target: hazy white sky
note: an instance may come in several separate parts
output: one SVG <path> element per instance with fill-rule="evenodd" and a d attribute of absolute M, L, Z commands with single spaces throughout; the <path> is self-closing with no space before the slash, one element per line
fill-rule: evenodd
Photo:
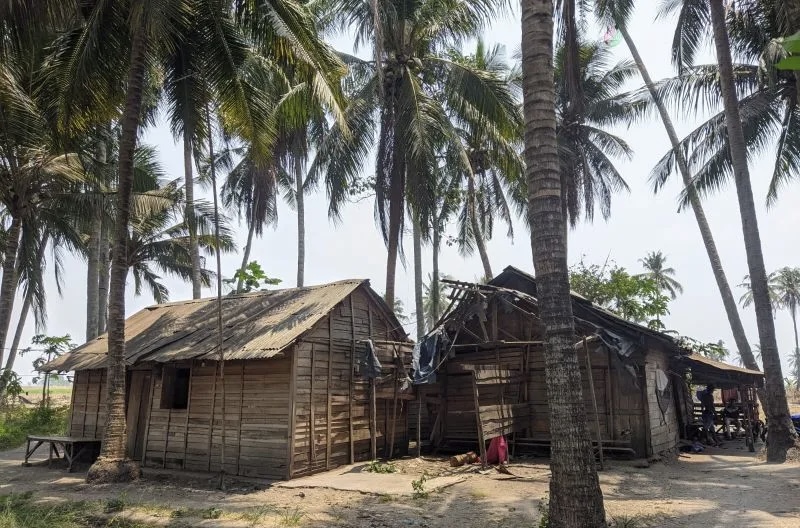
<path fill-rule="evenodd" d="M 731 347 L 734 342 L 692 213 L 678 213 L 676 197 L 681 188 L 676 181 L 655 197 L 648 184 L 649 171 L 670 146 L 659 120 L 654 119 L 618 133 L 629 142 L 635 153 L 632 161 L 619 161 L 617 165 L 631 188 L 630 194 L 614 196 L 611 220 L 582 225 L 570 234 L 570 261 L 603 262 L 608 257 L 631 270 L 640 271 L 639 259 L 652 250 L 663 250 L 686 292 L 670 305 L 671 314 L 663 320 L 668 328 L 704 341 L 722 340 Z M 325 192 L 308 197 L 307 215 L 306 284 L 315 284 L 348 278 L 368 278 L 378 292 L 384 291 L 386 247 L 374 222 L 372 200 L 346 207 L 340 225 L 328 223 Z M 769 154 L 751 165 L 751 175 L 759 213 L 761 236 L 768 271 L 800 263 L 796 234 L 800 212 L 794 202 L 799 186 L 787 186 L 779 203 L 768 210 L 763 206 L 772 165 Z M 705 203 L 708 216 L 731 284 L 737 285 L 747 271 L 735 190 L 732 184 Z M 50 282 L 48 335 L 70 334 L 76 342 L 83 342 L 85 331 L 85 262 L 70 258 L 66 263 L 66 283 L 62 299 Z M 279 277 L 287 288 L 294 285 L 296 270 L 296 214 L 282 203 L 278 227 L 255 242 L 251 259 L 258 260 L 270 276 Z M 641 2 L 630 28 L 654 80 L 673 75 L 669 52 L 674 21 L 655 21 L 655 8 Z M 500 228 L 487 246 L 495 274 L 510 264 L 532 272 L 532 261 L 528 234 L 518 221 L 514 241 L 507 239 Z M 144 141 L 157 146 L 170 179 L 182 177 L 182 151 L 164 124 L 146 132 Z M 470 281 L 483 273 L 478 255 L 464 260 L 454 248 L 444 247 L 441 257 L 441 272 Z M 520 44 L 520 25 L 517 13 L 496 22 L 484 35 L 485 42 L 504 44 L 510 55 Z M 777 337 L 787 371 L 786 359 L 793 345 L 791 320 L 787 311 L 776 314 Z M 413 270 L 409 259 L 408 269 L 398 268 L 397 291 L 409 314 L 413 312 Z M 171 300 L 191 298 L 191 285 L 167 278 Z M 753 309 L 741 311 L 750 342 L 758 343 Z M 127 299 L 128 315 L 152 303 L 150 296 L 135 298 L 130 287 Z M 223 256 L 223 275 L 231 276 L 240 263 L 240 255 Z M 704 117 L 695 115 L 690 119 L 678 119 L 679 134 L 685 134 Z M 17 360 L 17 370 L 29 376 L 31 368 L 29 358 Z M 344 37 L 332 41 L 339 50 L 350 51 L 351 41 Z M 613 49 L 619 60 L 630 58 L 624 42 Z M 23 344 L 27 344 L 34 333 L 32 321 L 26 329 Z M 241 225 L 238 230 L 239 246 L 245 245 L 246 229 Z M 430 272 L 430 249 L 424 258 L 425 276 Z M 709 47 L 702 59 L 712 62 L 713 56 Z M 413 323 L 405 328 L 413 335 Z M 206 289 L 204 296 L 214 294 Z M 410 257 L 411 243 L 407 242 Z"/>

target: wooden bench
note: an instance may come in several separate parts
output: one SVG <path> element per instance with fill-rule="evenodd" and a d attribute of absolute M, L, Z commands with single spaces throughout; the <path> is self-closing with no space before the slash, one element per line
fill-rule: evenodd
<path fill-rule="evenodd" d="M 71 472 L 73 468 L 73 462 L 83 454 L 91 451 L 93 452 L 99 449 L 101 443 L 100 439 L 80 437 L 54 436 L 47 436 L 29 435 L 27 438 L 27 446 L 23 466 L 27 467 L 31 465 L 28 461 L 31 456 L 36 452 L 39 447 L 46 443 L 49 445 L 48 468 L 52 465 L 54 451 L 57 459 L 64 458 L 68 463 L 68 471 Z M 63 457 L 58 451 L 60 446 Z"/>

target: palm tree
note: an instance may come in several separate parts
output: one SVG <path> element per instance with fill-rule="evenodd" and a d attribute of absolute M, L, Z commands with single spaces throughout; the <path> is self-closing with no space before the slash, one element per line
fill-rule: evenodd
<path fill-rule="evenodd" d="M 795 348 L 794 349 L 795 353 L 800 347 L 800 342 L 798 341 L 797 318 L 797 312 L 800 305 L 800 268 L 784 267 L 775 272 L 774 282 L 776 287 L 777 298 L 780 306 L 789 309 L 793 324 Z"/>
<path fill-rule="evenodd" d="M 775 462 L 784 462 L 787 450 L 794 444 L 794 433 L 791 424 L 778 351 L 767 280 L 746 154 L 747 150 L 736 90 L 729 38 L 725 20 L 723 0 L 709 0 L 709 8 L 720 75 L 719 80 L 722 96 L 731 162 L 736 185 L 754 304 L 764 362 L 766 391 L 768 402 L 767 408 L 770 443 L 767 447 L 767 460 Z"/>
<path fill-rule="evenodd" d="M 742 282 L 737 286 L 745 291 L 740 297 L 739 302 L 743 308 L 748 307 L 753 304 L 753 294 L 749 275 L 745 275 Z M 773 272 L 768 275 L 768 287 L 770 300 L 774 310 L 777 311 L 780 307 L 778 293 L 778 286 L 776 282 L 777 272 Z"/>
<path fill-rule="evenodd" d="M 574 228 L 583 216 L 588 222 L 594 219 L 595 205 L 599 206 L 602 217 L 607 220 L 610 216 L 612 195 L 623 191 L 628 192 L 629 188 L 614 164 L 614 159 L 630 159 L 633 152 L 623 139 L 607 131 L 608 127 L 622 124 L 627 125 L 640 116 L 646 106 L 639 101 L 632 103 L 620 90 L 637 72 L 636 66 L 628 60 L 612 64 L 612 52 L 598 44 L 579 41 L 578 57 L 580 92 L 583 99 L 578 105 L 573 104 L 570 85 L 568 46 L 562 45 L 556 50 L 556 105 L 563 208 L 570 225 Z"/>
<path fill-rule="evenodd" d="M 376 61 L 367 61 L 346 55 L 352 78 L 347 118 L 351 135 L 347 139 L 335 125 L 318 152 L 312 173 L 325 175 L 330 198 L 329 214 L 335 217 L 347 194 L 346 190 L 357 176 L 375 140 L 373 130 L 378 129 L 376 168 L 376 218 L 387 245 L 386 300 L 391 307 L 394 301 L 396 265 L 400 252 L 408 189 L 432 188 L 431 182 L 422 181 L 431 176 L 437 164 L 436 156 L 444 141 L 454 141 L 457 136 L 448 117 L 471 115 L 473 119 L 483 119 L 488 123 L 503 123 L 502 103 L 493 92 L 484 72 L 442 56 L 438 51 L 454 47 L 477 33 L 505 4 L 496 0 L 452 0 L 448 1 L 424 0 L 410 4 L 402 0 L 361 1 L 341 0 L 321 1 L 322 17 L 328 28 L 355 28 L 357 46 L 371 41 L 374 34 L 383 36 L 374 50 L 381 50 Z M 447 106 L 431 93 L 444 93 Z M 466 156 L 462 156 L 462 163 L 466 166 Z"/>
<path fill-rule="evenodd" d="M 726 275 L 703 207 L 698 194 L 691 184 L 692 176 L 663 97 L 652 80 L 640 54 L 627 29 L 627 23 L 632 11 L 632 0 L 601 0 L 596 3 L 598 17 L 607 25 L 613 25 L 621 34 L 632 55 L 646 87 L 647 95 L 657 107 L 659 115 L 669 139 L 678 170 L 687 192 L 687 198 L 694 214 L 721 297 L 737 348 L 742 356 L 747 367 L 756 370 L 760 370 L 752 352 Z"/>
<path fill-rule="evenodd" d="M 434 281 L 433 274 L 428 274 L 428 281 L 424 286 L 423 308 L 425 320 L 425 326 L 428 331 L 432 330 L 435 323 L 439 320 L 441 313 L 438 303 L 446 296 L 447 286 L 438 280 Z M 444 275 L 440 278 L 446 279 L 450 276 Z"/>
<path fill-rule="evenodd" d="M 270 150 L 269 102 L 256 97 L 254 71 L 248 67 L 253 47 L 275 59 L 285 59 L 292 55 L 325 73 L 324 80 L 331 81 L 328 72 L 340 71 L 317 37 L 309 11 L 296 0 L 236 1 L 231 4 L 206 1 L 166 2 L 148 0 L 139 2 L 122 1 L 111 4 L 101 2 L 85 6 L 83 23 L 60 39 L 53 63 L 62 88 L 60 100 L 65 122 L 77 114 L 73 103 L 82 103 L 81 109 L 90 116 L 98 111 L 82 94 L 102 110 L 118 105 L 112 87 L 125 86 L 121 118 L 121 134 L 109 298 L 108 410 L 101 455 L 86 477 L 91 483 L 138 477 L 138 468 L 125 457 L 125 372 L 124 357 L 125 281 L 128 269 L 123 249 L 127 243 L 133 185 L 133 158 L 142 116 L 143 98 L 148 65 L 164 63 L 162 53 L 184 40 L 200 16 L 209 41 L 205 42 L 209 67 L 204 68 L 202 81 L 221 103 L 227 131 L 251 141 L 261 156 Z M 129 35 L 130 39 L 118 39 L 118 35 Z"/>
<path fill-rule="evenodd" d="M 531 237 L 534 267 L 537 272 L 537 288 L 545 337 L 545 369 L 552 438 L 549 519 L 551 526 L 606 526 L 602 492 L 600 488 L 582 398 L 580 370 L 574 346 L 575 338 L 571 305 L 566 248 L 566 232 L 565 217 L 562 210 L 560 164 L 556 131 L 556 100 L 552 54 L 553 46 L 553 1 L 522 2 L 522 56 L 525 129 L 525 155 L 529 224 L 534 227 Z"/>
<path fill-rule="evenodd" d="M 665 267 L 666 263 L 666 256 L 660 251 L 654 251 L 647 254 L 644 259 L 639 259 L 646 271 L 638 276 L 649 278 L 653 280 L 660 291 L 668 293 L 673 300 L 677 298 L 677 294 L 683 294 L 683 287 L 677 280 L 673 278 L 675 271 L 673 267 Z"/>

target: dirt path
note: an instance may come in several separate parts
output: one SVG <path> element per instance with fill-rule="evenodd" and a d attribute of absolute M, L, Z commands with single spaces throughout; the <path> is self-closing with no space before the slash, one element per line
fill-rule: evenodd
<path fill-rule="evenodd" d="M 396 462 L 406 483 L 425 473 L 432 477 L 460 476 L 457 483 L 423 498 L 386 493 L 376 485 L 367 493 L 332 489 L 347 472 L 332 473 L 329 480 L 314 477 L 307 487 L 286 488 L 263 481 L 236 481 L 226 493 L 215 489 L 215 476 L 146 470 L 144 480 L 134 485 L 86 486 L 82 474 L 39 466 L 21 468 L 22 449 L 0 453 L 0 494 L 32 491 L 39 500 L 104 500 L 120 498 L 127 504 L 126 513 L 155 526 L 293 526 L 374 528 L 393 527 L 459 528 L 535 526 L 539 517 L 539 500 L 547 494 L 549 470 L 544 459 L 519 460 L 510 466 L 515 476 L 503 475 L 493 470 L 483 475 L 474 468 L 451 469 L 444 459 L 411 459 Z M 633 463 L 613 462 L 600 476 L 610 517 L 639 519 L 637 526 L 664 527 L 800 527 L 800 464 L 767 465 L 738 445 L 730 444 L 727 449 L 716 449 L 661 462 L 642 468 Z M 217 507 L 224 513 L 217 519 L 203 519 L 200 512 Z M 357 476 L 370 488 L 370 473 Z"/>

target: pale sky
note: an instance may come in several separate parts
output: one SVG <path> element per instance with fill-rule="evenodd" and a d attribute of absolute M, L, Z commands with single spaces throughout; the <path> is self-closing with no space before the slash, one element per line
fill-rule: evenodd
<path fill-rule="evenodd" d="M 652 194 L 648 181 L 650 170 L 670 146 L 659 120 L 653 119 L 618 132 L 636 153 L 631 161 L 617 161 L 617 166 L 631 188 L 630 194 L 614 196 L 610 221 L 582 225 L 570 233 L 570 264 L 583 258 L 590 263 L 602 263 L 608 257 L 635 273 L 641 270 L 638 260 L 651 250 L 663 250 L 684 288 L 684 294 L 670 304 L 670 315 L 663 319 L 666 327 L 703 341 L 723 341 L 731 348 L 734 343 L 719 295 L 692 212 L 677 213 L 677 198 L 680 188 L 676 178 L 658 197 Z M 351 278 L 368 278 L 376 291 L 384 292 L 386 249 L 374 221 L 372 199 L 345 207 L 340 224 L 334 226 L 327 219 L 327 199 L 323 191 L 307 198 L 306 285 Z M 800 222 L 800 210 L 795 204 L 799 184 L 787 185 L 778 204 L 768 210 L 763 206 L 772 166 L 770 151 L 750 166 L 767 271 L 800 264 L 800 248 L 796 244 L 795 232 Z M 740 283 L 747 270 L 735 189 L 732 183 L 705 203 L 706 211 L 731 285 Z M 47 335 L 69 334 L 80 344 L 85 334 L 86 262 L 69 257 L 65 263 L 66 279 L 63 298 L 59 298 L 51 277 L 49 291 Z M 266 230 L 264 237 L 255 241 L 251 258 L 258 261 L 270 276 L 282 279 L 285 287 L 293 287 L 296 275 L 296 213 L 281 203 L 278 228 Z M 669 53 L 674 21 L 655 21 L 655 8 L 642 3 L 629 27 L 654 80 L 674 75 Z M 528 234 L 520 222 L 515 223 L 515 240 L 505 238 L 505 229 L 499 227 L 487 247 L 495 274 L 510 264 L 532 273 L 532 258 Z M 162 123 L 145 133 L 145 142 L 157 146 L 169 179 L 183 178 L 182 148 L 174 142 L 167 126 Z M 478 255 L 463 259 L 455 248 L 443 247 L 440 259 L 441 272 L 470 281 L 483 274 Z M 520 45 L 520 22 L 516 13 L 494 23 L 484 36 L 486 43 L 506 45 L 509 55 Z M 408 268 L 398 267 L 397 292 L 410 315 L 414 312 L 413 274 L 410 235 L 406 237 Z M 791 320 L 787 311 L 777 313 L 775 323 L 786 376 L 793 339 Z M 191 298 L 191 285 L 167 277 L 171 301 Z M 750 343 L 758 343 L 754 313 L 751 308 L 740 310 Z M 128 315 L 153 303 L 151 296 L 133 297 L 132 285 L 127 296 Z M 240 255 L 223 255 L 223 276 L 231 276 L 240 263 Z M 681 136 L 700 123 L 704 115 L 689 119 L 675 118 Z M 341 36 L 332 42 L 339 50 L 351 52 L 351 40 Z M 30 376 L 30 359 L 17 359 L 17 372 Z M 613 49 L 619 60 L 630 58 L 624 42 Z M 423 264 L 425 277 L 430 271 L 430 248 L 426 248 Z M 244 224 L 238 228 L 238 246 L 243 246 L 247 236 Z M 26 328 L 23 345 L 27 344 L 34 333 L 32 320 Z M 709 47 L 699 62 L 711 62 L 715 58 Z M 414 337 L 414 325 L 412 321 L 405 328 Z M 215 292 L 204 289 L 203 296 L 211 296 Z M 743 292 L 734 287 L 736 298 Z"/>

